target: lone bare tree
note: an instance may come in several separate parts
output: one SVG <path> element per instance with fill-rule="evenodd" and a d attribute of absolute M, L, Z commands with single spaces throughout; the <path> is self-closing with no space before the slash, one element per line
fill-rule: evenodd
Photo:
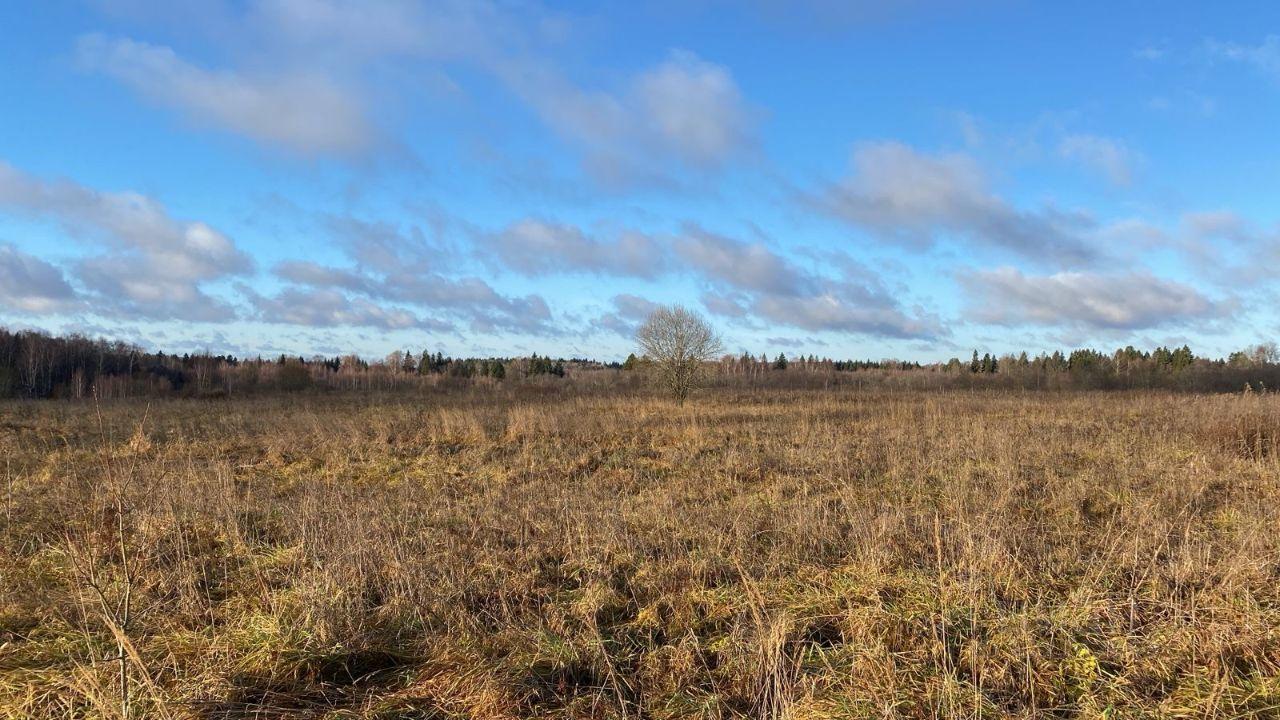
<path fill-rule="evenodd" d="M 642 355 L 652 360 L 659 380 L 673 395 L 681 405 L 698 380 L 703 364 L 723 352 L 720 338 L 702 316 L 681 306 L 661 306 L 652 312 L 637 332 L 636 340 Z"/>

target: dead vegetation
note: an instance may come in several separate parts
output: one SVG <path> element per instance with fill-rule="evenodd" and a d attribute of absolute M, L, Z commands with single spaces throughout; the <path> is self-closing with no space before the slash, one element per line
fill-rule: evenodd
<path fill-rule="evenodd" d="M 1280 457 L 1275 395 L 1076 394 L 859 392 L 837 389 L 722 393 L 692 405 L 608 395 L 501 397 L 478 390 L 414 399 L 304 398 L 102 404 L 21 403 L 0 406 L 7 493 L 0 570 L 0 717 L 409 718 L 1276 717 L 1280 710 Z"/>

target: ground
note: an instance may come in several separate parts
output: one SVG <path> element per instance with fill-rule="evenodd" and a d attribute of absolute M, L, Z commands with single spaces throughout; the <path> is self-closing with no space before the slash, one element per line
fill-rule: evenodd
<path fill-rule="evenodd" d="M 401 396 L 304 395 L 261 399 L 6 403 L 0 406 L 0 442 L 7 482 L 0 574 L 0 717 L 418 718 L 1276 717 L 1280 708 L 1280 396 L 1221 395 L 716 389 L 681 406 L 642 393 L 494 387 Z"/>

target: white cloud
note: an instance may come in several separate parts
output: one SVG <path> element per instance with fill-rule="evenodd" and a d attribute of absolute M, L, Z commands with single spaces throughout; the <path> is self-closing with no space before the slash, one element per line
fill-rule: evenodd
<path fill-rule="evenodd" d="M 641 323 L 654 311 L 659 308 L 659 304 L 642 297 L 630 294 L 619 294 L 612 298 L 611 303 L 614 309 L 610 312 L 604 313 L 590 322 L 592 328 L 616 334 L 622 337 L 630 338 L 634 336 Z"/>
<path fill-rule="evenodd" d="M 473 277 L 451 278 L 435 273 L 381 273 L 330 267 L 304 261 L 293 261 L 277 265 L 274 272 L 281 278 L 316 289 L 342 289 L 371 298 L 407 304 L 465 319 L 475 331 L 507 330 L 535 334 L 549 334 L 552 330 L 549 324 L 551 313 L 546 301 L 536 295 L 513 297 L 503 295 L 482 279 Z"/>
<path fill-rule="evenodd" d="M 405 309 L 383 306 L 364 299 L 353 299 L 338 291 L 329 289 L 303 290 L 289 287 L 273 297 L 265 297 L 242 285 L 241 292 L 248 298 L 263 322 L 320 327 L 354 326 L 378 328 L 385 330 L 422 329 L 441 332 L 452 331 L 454 326 L 447 322 L 420 317 Z"/>
<path fill-rule="evenodd" d="M 1047 208 L 1036 211 L 1019 210 L 989 191 L 984 174 L 971 158 L 962 154 L 926 155 L 898 142 L 861 143 L 854 151 L 852 173 L 842 181 L 809 200 L 823 211 L 885 239 L 922 249 L 934 244 L 939 236 L 949 234 L 992 248 L 1012 251 L 1035 261 L 1074 265 L 1093 262 L 1100 253 L 1092 236 L 1098 225 L 1090 215 Z"/>
<path fill-rule="evenodd" d="M 572 83 L 557 68 L 534 58 L 504 58 L 491 65 L 509 88 L 535 110 L 548 126 L 585 153 L 584 165 L 597 179 L 612 184 L 669 181 L 679 169 L 716 170 L 754 142 L 752 114 L 727 68 L 703 60 L 691 53 L 676 50 L 663 62 L 637 76 L 629 87 L 614 91 L 588 90 Z"/>
<path fill-rule="evenodd" d="M 737 292 L 721 292 L 710 291 L 702 293 L 700 300 L 711 314 L 734 319 L 742 319 L 747 317 L 751 311 L 747 305 L 750 301 L 749 297 L 743 293 Z"/>
<path fill-rule="evenodd" d="M 10 244 L 0 244 L 0 305 L 22 312 L 41 314 L 65 310 L 77 304 L 76 293 L 63 276 L 61 269 L 36 257 L 22 252 Z"/>
<path fill-rule="evenodd" d="M 538 5 L 452 0 L 428 4 L 390 0 L 252 0 L 240 11 L 215 12 L 221 29 L 214 43 L 230 57 L 223 68 L 208 69 L 179 56 L 173 49 L 129 39 L 89 35 L 80 39 L 79 56 L 85 66 L 117 79 L 153 101 L 180 110 L 191 122 L 224 129 L 264 143 L 308 154 L 357 155 L 379 145 L 370 100 L 386 94 L 388 70 L 438 76 L 455 87 L 459 68 L 493 77 L 581 155 L 584 168 L 598 180 L 616 184 L 669 182 L 684 170 L 710 171 L 721 167 L 753 141 L 753 116 L 728 68 L 684 51 L 672 51 L 665 59 L 622 80 L 596 88 L 580 81 L 556 60 L 555 44 L 564 44 L 570 23 Z"/>
<path fill-rule="evenodd" d="M 670 241 L 674 257 L 669 273 L 685 272 L 703 284 L 701 303 L 711 314 L 750 326 L 761 322 L 800 329 L 896 338 L 931 338 L 943 333 L 937 319 L 917 309 L 908 312 L 882 284 L 878 276 L 842 253 L 823 258 L 825 272 L 810 271 L 762 243 L 749 243 L 713 233 L 689 223 L 680 236 Z M 589 321 L 592 328 L 627 336 L 633 334 L 637 325 L 657 304 L 635 295 L 621 294 L 612 298 L 613 309 Z"/>
<path fill-rule="evenodd" d="M 702 166 L 717 166 L 750 141 L 750 124 L 749 113 L 739 90 L 727 68 L 703 60 L 689 52 L 675 51 L 666 61 L 642 74 L 636 81 L 635 97 L 649 130 L 661 144 L 688 162 Z"/>
<path fill-rule="evenodd" d="M 103 192 L 68 181 L 44 181 L 0 161 L 0 210 L 58 223 L 71 235 L 106 247 L 106 253 L 78 261 L 74 273 L 98 295 L 94 310 L 146 317 L 197 320 L 227 320 L 235 315 L 229 305 L 205 293 L 201 284 L 250 271 L 252 261 L 226 236 L 203 222 L 175 220 L 159 201 L 134 192 Z"/>
<path fill-rule="evenodd" d="M 754 317 L 779 325 L 814 331 L 826 331 L 898 338 L 922 338 L 938 336 L 942 331 L 937 322 L 920 311 L 909 313 L 902 309 L 898 300 L 881 285 L 877 276 L 844 255 L 827 267 L 840 275 L 833 277 L 806 270 L 760 243 L 747 243 L 711 233 L 690 225 L 676 244 L 676 251 L 690 269 L 709 280 L 716 291 L 704 294 L 704 305 L 715 314 L 739 319 Z"/>
<path fill-rule="evenodd" d="M 278 264 L 273 268 L 274 274 L 283 279 L 301 285 L 316 287 L 332 287 L 371 295 L 377 291 L 372 278 L 353 270 L 325 266 L 309 261 L 286 261 Z"/>
<path fill-rule="evenodd" d="M 1187 213 L 1182 216 L 1174 240 L 1178 248 L 1184 252 L 1193 270 L 1225 287 L 1237 289 L 1275 280 L 1274 268 L 1280 263 L 1280 228 L 1268 230 L 1256 226 L 1231 211 L 1201 211 Z"/>
<path fill-rule="evenodd" d="M 971 317 L 980 323 L 1000 325 L 1035 325 L 1066 326 L 1097 330 L 1136 330 L 1220 317 L 1234 309 L 1231 302 L 1212 300 L 1191 286 L 1142 273 L 1106 274 L 1066 272 L 1040 276 L 1026 275 L 1014 268 L 1005 267 L 992 270 L 964 272 L 958 277 L 968 298 Z"/>
<path fill-rule="evenodd" d="M 516 41 L 499 7 L 484 0 L 438 0 L 428 3 L 393 0 L 257 0 L 250 4 L 244 23 L 261 41 L 285 48 L 293 54 L 319 58 L 329 57 L 344 63 L 356 62 L 390 56 L 421 56 L 439 59 L 456 59 L 487 55 L 497 51 L 496 43 Z"/>
<path fill-rule="evenodd" d="M 812 279 L 806 276 L 790 262 L 760 243 L 749 244 L 709 232 L 691 224 L 675 243 L 676 253 L 692 268 L 715 281 L 753 292 L 793 295 L 805 292 Z"/>
<path fill-rule="evenodd" d="M 798 327 L 806 330 L 861 334 L 876 337 L 899 338 L 933 338 L 942 333 L 942 329 L 934 319 L 919 313 L 913 316 L 903 312 L 893 303 L 861 303 L 854 298 L 862 292 L 853 292 L 853 297 L 834 288 L 818 295 L 802 297 L 764 295 L 758 298 L 752 308 L 756 314 L 778 325 Z"/>
<path fill-rule="evenodd" d="M 351 268 L 332 267 L 309 261 L 289 261 L 278 264 L 272 271 L 279 277 L 299 285 L 328 290 L 339 289 L 377 300 L 388 301 L 423 308 L 436 314 L 465 320 L 476 331 L 506 330 L 532 334 L 551 334 L 550 310 L 544 299 L 536 295 L 513 297 L 498 292 L 487 282 L 477 277 L 454 277 L 445 275 L 432 268 L 442 264 L 436 256 L 440 251 L 418 227 L 412 226 L 403 231 L 394 225 L 346 217 L 331 217 L 325 223 L 357 265 Z"/>
<path fill-rule="evenodd" d="M 477 238 L 483 249 L 483 258 L 491 264 L 504 266 L 527 276 L 535 276 L 574 272 L 645 278 L 653 278 L 662 273 L 666 265 L 665 251 L 658 242 L 648 235 L 633 231 L 623 231 L 610 241 L 593 238 L 575 226 L 527 218 L 510 225 L 499 232 L 480 234 Z"/>
<path fill-rule="evenodd" d="M 284 147 L 303 154 L 357 154 L 369 148 L 376 138 L 353 92 L 339 87 L 322 74 L 291 72 L 250 76 L 230 71 L 210 71 L 191 64 L 179 57 L 172 49 L 127 39 L 111 39 L 97 34 L 81 37 L 77 54 L 83 66 L 117 79 L 154 102 L 177 109 L 193 124 L 223 129 L 269 144 Z"/>

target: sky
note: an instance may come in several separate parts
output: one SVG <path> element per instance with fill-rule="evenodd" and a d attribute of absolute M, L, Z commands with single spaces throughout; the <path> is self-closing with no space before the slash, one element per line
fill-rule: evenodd
<path fill-rule="evenodd" d="M 1280 6 L 1274 3 L 937 1 L 799 0 L 570 3 L 378 0 L 53 0 L 0 3 L 0 326 L 116 338 L 167 351 L 381 356 L 397 348 L 489 357 L 540 354 L 618 359 L 634 348 L 634 329 L 657 304 L 681 304 L 705 314 L 732 352 L 932 361 L 972 353 L 1190 344 L 1200 354 L 1219 355 L 1279 336 L 1280 202 Z"/>

